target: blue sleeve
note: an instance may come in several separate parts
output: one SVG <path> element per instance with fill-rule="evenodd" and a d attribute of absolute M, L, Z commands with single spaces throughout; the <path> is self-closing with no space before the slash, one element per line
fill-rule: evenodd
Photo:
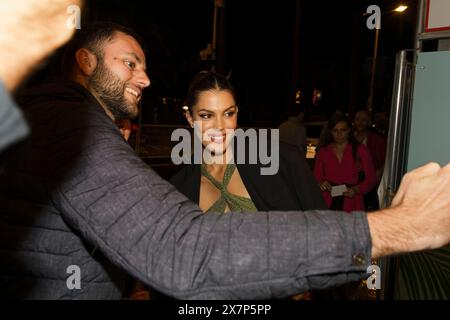
<path fill-rule="evenodd" d="M 28 133 L 28 128 L 26 123 L 23 117 L 22 113 L 13 100 L 9 93 L 6 89 L 3 83 L 0 80 L 0 151 L 5 149 L 13 143 L 19 140 L 24 138 Z"/>

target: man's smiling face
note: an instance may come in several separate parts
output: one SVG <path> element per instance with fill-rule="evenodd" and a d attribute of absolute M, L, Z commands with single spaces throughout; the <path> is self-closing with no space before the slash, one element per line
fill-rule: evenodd
<path fill-rule="evenodd" d="M 138 104 L 142 96 L 142 90 L 150 85 L 150 81 L 146 73 L 146 62 L 144 53 L 138 42 L 132 37 L 121 32 L 116 32 L 112 40 L 105 42 L 102 56 L 98 58 L 98 64 L 93 74 L 88 80 L 89 85 L 96 95 L 109 110 L 116 119 L 127 119 L 136 117 L 138 113 Z"/>

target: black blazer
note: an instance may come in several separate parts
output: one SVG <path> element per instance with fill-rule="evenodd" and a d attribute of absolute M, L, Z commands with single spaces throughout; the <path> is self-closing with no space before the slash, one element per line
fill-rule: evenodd
<path fill-rule="evenodd" d="M 312 173 L 301 152 L 297 147 L 281 142 L 280 141 L 279 154 L 279 169 L 277 174 L 273 175 L 261 175 L 260 170 L 263 164 L 237 164 L 237 169 L 244 184 L 252 200 L 259 211 L 279 210 L 283 211 L 298 210 L 313 210 L 317 209 L 328 210 L 317 183 Z M 191 200 L 198 204 L 199 200 L 201 173 L 201 167 L 197 164 L 186 165 L 171 179 L 171 183 L 175 185 L 178 189 L 181 192 Z"/>

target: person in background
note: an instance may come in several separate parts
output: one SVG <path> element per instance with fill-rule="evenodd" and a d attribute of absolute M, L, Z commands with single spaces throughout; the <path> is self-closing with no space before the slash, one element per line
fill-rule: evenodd
<path fill-rule="evenodd" d="M 322 129 L 320 134 L 319 139 L 318 145 L 316 149 L 316 151 L 317 153 L 320 149 L 322 147 L 329 142 L 329 138 L 330 134 L 328 127 L 328 122 L 326 122 Z M 346 114 L 339 109 L 336 109 L 332 117 L 339 115 L 344 115 Z"/>
<path fill-rule="evenodd" d="M 314 174 L 319 185 L 325 200 L 329 208 L 335 210 L 343 210 L 348 212 L 360 210 L 364 210 L 364 204 L 363 195 L 373 188 L 376 182 L 375 173 L 370 155 L 366 147 L 357 143 L 351 133 L 351 122 L 345 115 L 337 114 L 330 119 L 327 126 L 329 134 L 323 146 L 319 151 L 315 159 Z M 334 194 L 333 186 L 345 186 L 345 193 Z"/>
<path fill-rule="evenodd" d="M 354 121 L 354 132 L 353 134 L 356 140 L 361 144 L 366 145 L 372 159 L 375 171 L 377 182 L 375 186 L 370 191 L 364 195 L 365 209 L 371 211 L 379 208 L 379 203 L 377 193 L 377 189 L 383 173 L 386 153 L 386 138 L 374 130 L 370 125 L 370 118 L 369 113 L 365 110 L 360 110 L 355 114 Z"/>
<path fill-rule="evenodd" d="M 307 146 L 306 133 L 306 129 L 303 123 L 305 117 L 305 113 L 301 106 L 301 94 L 300 90 L 298 90 L 295 97 L 294 106 L 292 110 L 290 110 L 287 121 L 283 122 L 279 127 L 280 140 L 288 144 L 296 146 L 302 151 L 306 157 Z"/>

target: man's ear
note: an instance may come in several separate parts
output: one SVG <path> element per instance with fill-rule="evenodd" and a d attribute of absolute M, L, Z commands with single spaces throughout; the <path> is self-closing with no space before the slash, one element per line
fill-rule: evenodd
<path fill-rule="evenodd" d="M 75 53 L 76 62 L 79 68 L 84 76 L 91 76 L 92 74 L 95 70 L 97 66 L 98 61 L 96 56 L 90 51 L 88 49 L 82 48 Z"/>
<path fill-rule="evenodd" d="M 184 115 L 185 115 L 186 119 L 191 127 L 192 129 L 194 126 L 194 122 L 192 117 L 190 113 L 190 111 L 186 111 Z"/>

